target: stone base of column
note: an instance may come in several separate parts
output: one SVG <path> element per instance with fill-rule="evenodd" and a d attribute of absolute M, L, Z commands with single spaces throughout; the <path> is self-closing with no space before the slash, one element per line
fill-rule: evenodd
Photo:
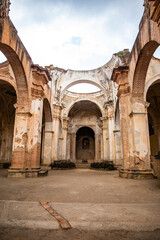
<path fill-rule="evenodd" d="M 39 168 L 23 169 L 14 168 L 10 168 L 8 171 L 8 177 L 11 178 L 29 178 L 27 177 L 31 178 L 38 177 L 38 173 L 39 173 L 41 169 L 39 166 Z"/>
<path fill-rule="evenodd" d="M 123 178 L 132 179 L 150 179 L 154 178 L 154 176 L 152 172 L 152 170 L 148 169 L 125 169 L 121 168 L 119 171 L 119 176 Z"/>

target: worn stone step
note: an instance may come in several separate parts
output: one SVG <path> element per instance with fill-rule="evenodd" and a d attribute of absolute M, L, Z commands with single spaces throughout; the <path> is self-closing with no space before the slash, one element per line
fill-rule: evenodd
<path fill-rule="evenodd" d="M 76 168 L 87 169 L 91 168 L 90 167 L 90 164 L 88 163 L 76 163 Z"/>

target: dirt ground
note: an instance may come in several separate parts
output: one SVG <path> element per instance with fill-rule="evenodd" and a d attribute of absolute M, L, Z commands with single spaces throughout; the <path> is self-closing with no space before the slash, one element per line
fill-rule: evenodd
<path fill-rule="evenodd" d="M 139 180 L 123 179 L 118 177 L 118 171 L 113 171 L 109 172 L 86 169 L 77 169 L 73 170 L 58 170 L 50 171 L 48 177 L 21 179 L 15 179 L 7 178 L 7 170 L 0 170 L 0 240 L 59 240 L 63 239 L 68 240 L 132 240 L 160 240 L 160 181 L 157 179 Z M 53 228 L 52 217 L 39 204 L 40 201 L 48 201 L 53 208 L 71 223 L 72 228 L 68 230 L 62 230 L 54 218 L 54 230 Z"/>
<path fill-rule="evenodd" d="M 87 169 L 76 169 L 74 170 L 50 170 L 48 177 L 22 179 L 8 178 L 4 177 L 7 175 L 7 171 L 0 170 L 0 200 L 38 201 L 48 201 L 62 203 L 130 203 L 160 203 L 160 181 L 156 179 L 142 180 L 123 179 L 118 177 L 118 171 L 99 171 Z"/>
<path fill-rule="evenodd" d="M 160 229 L 158 229 L 152 232 L 143 232 L 123 231 L 125 230 L 117 231 L 107 231 L 103 230 L 99 231 L 91 231 L 75 229 L 67 230 L 45 230 L 39 229 L 41 230 L 12 228 L 8 229 L 6 228 L 2 228 L 4 229 L 0 229 L 0 239 L 3 240 L 160 240 Z"/>

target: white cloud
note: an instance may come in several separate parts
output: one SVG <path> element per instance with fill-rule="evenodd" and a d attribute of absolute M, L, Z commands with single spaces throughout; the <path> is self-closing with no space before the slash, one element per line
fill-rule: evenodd
<path fill-rule="evenodd" d="M 11 18 L 17 29 L 18 29 L 19 35 L 25 46 L 32 58 L 34 63 L 37 63 L 43 66 L 51 64 L 58 67 L 74 69 L 81 69 L 83 70 L 96 68 L 103 65 L 110 60 L 112 54 L 119 51 L 132 46 L 138 31 L 138 26 L 133 21 L 125 19 L 125 13 L 120 13 L 121 5 L 114 5 L 116 1 L 113 1 L 113 7 L 105 5 L 103 11 L 96 14 L 96 9 L 94 9 L 95 14 L 77 9 L 73 8 L 71 2 L 55 1 L 45 5 L 43 1 L 42 7 L 38 2 L 32 4 L 32 8 L 25 0 L 16 0 L 12 3 L 11 14 Z M 73 41 L 74 36 L 75 38 L 80 39 L 79 44 L 75 44 Z M 126 7 L 128 2 L 127 0 Z"/>

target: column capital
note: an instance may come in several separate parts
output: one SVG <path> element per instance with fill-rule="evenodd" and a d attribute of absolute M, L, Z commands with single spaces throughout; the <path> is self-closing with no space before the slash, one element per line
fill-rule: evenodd
<path fill-rule="evenodd" d="M 108 116 L 105 116 L 100 118 L 102 122 L 102 128 L 103 130 L 108 129 Z"/>
<path fill-rule="evenodd" d="M 61 118 L 61 113 L 62 107 L 58 104 L 53 104 L 53 116 L 52 117 L 60 120 Z"/>
<path fill-rule="evenodd" d="M 68 130 L 70 119 L 69 117 L 63 117 L 63 128 L 64 130 Z"/>
<path fill-rule="evenodd" d="M 5 18 L 9 16 L 10 6 L 11 2 L 10 4 L 10 0 L 1 0 L 0 7 L 0 18 Z"/>

